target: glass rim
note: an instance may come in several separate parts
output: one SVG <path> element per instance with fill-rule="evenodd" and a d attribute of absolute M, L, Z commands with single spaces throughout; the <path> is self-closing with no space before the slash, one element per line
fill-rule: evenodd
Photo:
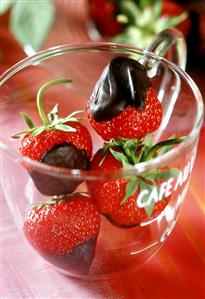
<path fill-rule="evenodd" d="M 154 168 L 162 167 L 174 160 L 188 147 L 197 139 L 203 120 L 204 106 L 202 96 L 197 86 L 189 75 L 180 68 L 180 67 L 164 58 L 153 53 L 130 45 L 112 43 L 108 42 L 89 42 L 85 43 L 66 44 L 53 47 L 43 50 L 18 62 L 0 75 L 0 88 L 8 80 L 19 71 L 40 61 L 40 62 L 54 56 L 61 55 L 71 52 L 91 50 L 116 52 L 118 50 L 123 50 L 135 54 L 139 54 L 156 60 L 165 64 L 187 82 L 195 98 L 197 105 L 197 116 L 191 132 L 187 135 L 187 139 L 169 151 L 151 160 L 139 163 L 128 168 L 124 168 L 117 170 L 109 170 L 105 171 L 97 170 L 89 170 L 69 169 L 51 166 L 41 162 L 33 160 L 22 155 L 5 142 L 0 141 L 0 147 L 22 165 L 27 166 L 40 172 L 54 176 L 66 178 L 70 177 L 74 178 L 96 179 L 112 177 L 119 177 L 131 175 L 142 174 Z"/>

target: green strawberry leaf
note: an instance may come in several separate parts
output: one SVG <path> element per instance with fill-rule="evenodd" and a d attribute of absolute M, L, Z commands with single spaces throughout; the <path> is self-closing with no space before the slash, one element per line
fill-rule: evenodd
<path fill-rule="evenodd" d="M 157 170 L 153 171 L 148 174 L 149 179 L 150 178 L 157 179 L 168 179 L 172 177 L 174 178 L 178 176 L 179 172 L 179 169 L 175 168 L 171 168 L 173 169 L 163 170 L 165 171 Z"/>
<path fill-rule="evenodd" d="M 146 9 L 147 6 L 154 6 L 155 3 L 162 2 L 158 0 L 138 0 L 137 3 L 141 10 Z"/>
<path fill-rule="evenodd" d="M 0 15 L 3 15 L 15 2 L 15 0 L 1 0 L 0 9 Z"/>
<path fill-rule="evenodd" d="M 159 155 L 157 156 L 164 154 L 170 150 L 172 149 L 172 145 L 168 145 L 164 147 L 162 147 L 162 148 L 158 150 L 157 154 Z"/>
<path fill-rule="evenodd" d="M 133 177 L 130 179 L 129 180 L 126 185 L 126 191 L 125 195 L 122 200 L 120 204 L 121 204 L 125 203 L 128 198 L 134 194 L 135 194 L 135 193 L 137 190 L 139 182 L 138 184 L 138 179 L 137 177 Z"/>
<path fill-rule="evenodd" d="M 30 131 L 27 130 L 25 131 L 23 131 L 19 133 L 17 133 L 11 136 L 12 138 L 17 139 L 24 136 L 25 135 Z"/>
<path fill-rule="evenodd" d="M 141 193 L 144 189 L 152 190 L 150 189 L 155 185 L 159 190 L 159 188 L 153 181 L 151 184 L 147 184 L 146 181 L 148 179 L 146 179 L 142 177 L 142 178 L 139 179 L 140 189 Z M 154 209 L 155 204 L 153 199 L 149 204 L 150 205 L 146 205 L 144 208 L 148 217 L 150 217 Z M 147 195 L 144 195 L 142 202 L 145 203 L 147 202 L 149 198 L 149 194 L 145 194 Z"/>
<path fill-rule="evenodd" d="M 144 145 L 143 150 L 141 151 L 139 156 L 138 159 L 139 162 L 144 162 L 146 160 L 146 156 L 147 152 L 152 148 L 150 146 Z"/>
<path fill-rule="evenodd" d="M 123 147 L 123 145 L 130 139 L 124 138 L 112 138 L 108 141 L 110 142 L 106 142 L 104 148 L 106 152 L 109 148 L 118 147 Z"/>
<path fill-rule="evenodd" d="M 151 216 L 154 209 L 154 204 L 155 206 L 154 200 L 152 200 L 149 205 L 145 206 L 144 208 L 148 217 L 150 217 Z M 148 200 L 148 195 L 147 198 Z M 146 196 L 145 197 L 146 199 Z"/>
<path fill-rule="evenodd" d="M 144 145 L 149 148 L 151 148 L 153 146 L 153 142 L 152 137 L 146 137 L 144 140 Z"/>
<path fill-rule="evenodd" d="M 188 15 L 186 12 L 183 12 L 181 15 L 169 18 L 170 19 L 165 20 L 164 24 L 164 28 L 177 26 L 179 24 L 185 20 L 187 19 Z"/>
<path fill-rule="evenodd" d="M 157 0 L 159 1 L 155 1 L 153 4 L 152 9 L 153 17 L 155 18 L 159 18 L 160 14 L 161 14 L 162 4 L 162 0 Z"/>
<path fill-rule="evenodd" d="M 67 117 L 65 118 L 59 119 L 59 123 L 63 123 L 62 124 L 67 122 L 70 121 L 74 122 L 78 122 L 78 119 L 73 117 Z"/>
<path fill-rule="evenodd" d="M 79 118 L 74 117 L 75 115 L 81 113 L 85 112 L 85 110 L 77 110 L 79 111 L 75 111 L 70 114 L 67 116 L 63 118 L 59 119 L 57 119 L 55 123 L 55 120 L 53 124 L 63 124 L 70 121 L 74 122 L 78 122 Z M 69 81 L 72 82 L 72 81 L 73 80 Z"/>
<path fill-rule="evenodd" d="M 123 148 L 127 148 L 131 151 L 135 151 L 137 147 L 136 144 L 135 140 L 131 139 L 129 140 L 128 140 L 124 143 Z"/>
<path fill-rule="evenodd" d="M 58 104 L 55 104 L 51 111 L 47 114 L 49 115 L 47 115 L 50 122 L 50 123 L 58 120 Z"/>
<path fill-rule="evenodd" d="M 116 151 L 111 148 L 109 149 L 111 153 L 117 161 L 119 161 L 123 166 L 125 168 L 130 166 L 130 164 L 127 158 L 123 153 L 119 152 Z"/>
<path fill-rule="evenodd" d="M 131 164 L 133 165 L 138 163 L 139 159 L 137 155 L 136 157 L 136 152 L 140 150 L 140 148 L 141 150 L 143 146 L 142 144 L 138 145 L 139 143 L 139 141 L 136 142 L 136 140 L 129 140 L 125 142 L 122 148 L 123 148 L 123 150 L 130 163 Z"/>
<path fill-rule="evenodd" d="M 41 126 L 37 128 L 32 132 L 32 136 L 36 136 L 40 134 L 46 130 L 47 128 L 45 126 Z"/>
<path fill-rule="evenodd" d="M 33 1 L 26 0 L 22 1 L 16 1 L 13 7 L 12 7 L 10 23 L 11 30 L 15 36 L 22 46 L 29 45 L 36 51 L 40 50 L 41 47 L 49 31 L 54 19 L 55 11 L 55 7 L 53 2 L 49 0 L 37 1 Z"/>
<path fill-rule="evenodd" d="M 182 136 L 184 137 L 170 139 L 163 141 L 160 142 L 155 145 L 148 150 L 144 158 L 146 161 L 152 159 L 153 155 L 160 149 L 164 147 L 167 148 L 167 146 L 170 146 L 181 143 L 181 142 L 185 141 L 186 137 L 187 136 Z"/>
<path fill-rule="evenodd" d="M 86 111 L 84 110 L 77 110 L 73 112 L 66 117 L 66 119 L 70 119 L 71 118 L 77 114 L 83 113 Z M 72 83 L 72 80 L 70 80 L 70 83 Z"/>
<path fill-rule="evenodd" d="M 131 0 L 127 0 L 125 1 L 120 1 L 119 4 L 119 9 L 122 13 L 124 15 L 129 19 L 129 23 L 134 24 L 136 23 L 136 21 L 140 16 L 141 12 L 137 5 Z"/>
<path fill-rule="evenodd" d="M 20 112 L 20 114 L 24 121 L 27 125 L 29 128 L 30 129 L 36 128 L 35 127 L 35 126 L 32 121 L 30 117 L 24 112 Z"/>
<path fill-rule="evenodd" d="M 76 129 L 71 127 L 71 126 L 61 124 L 57 124 L 56 126 L 55 124 L 55 129 L 60 130 L 66 132 L 76 132 L 77 130 Z"/>
<path fill-rule="evenodd" d="M 158 151 L 158 155 L 161 155 L 167 152 L 172 149 L 172 145 L 170 145 L 172 144 L 168 145 L 159 149 Z M 172 134 L 169 138 L 168 140 L 176 139 L 176 135 L 174 134 Z"/>

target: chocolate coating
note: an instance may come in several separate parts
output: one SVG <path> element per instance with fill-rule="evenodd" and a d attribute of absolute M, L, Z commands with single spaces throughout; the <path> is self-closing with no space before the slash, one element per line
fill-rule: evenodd
<path fill-rule="evenodd" d="M 88 169 L 90 162 L 86 155 L 85 151 L 77 149 L 73 144 L 63 143 L 55 146 L 44 154 L 41 161 L 42 162 L 52 166 L 61 167 L 71 169 Z M 82 181 L 81 179 L 77 178 L 75 179 L 68 176 L 68 178 L 63 178 L 39 172 L 40 171 L 32 170 L 29 173 L 33 180 L 36 187 L 42 194 L 52 196 L 72 193 L 75 189 Z"/>
<path fill-rule="evenodd" d="M 90 112 L 95 121 L 99 122 L 108 120 L 116 116 L 121 112 L 128 106 L 130 105 L 142 110 L 144 110 L 147 91 L 150 87 L 150 83 L 145 67 L 135 60 L 130 58 L 120 57 L 115 57 L 106 67 L 102 73 L 98 81 L 95 86 L 94 90 L 91 96 Z"/>
<path fill-rule="evenodd" d="M 88 273 L 95 254 L 96 244 L 97 240 L 97 236 L 94 236 L 94 237 L 73 249 L 71 253 L 66 253 L 63 255 L 59 255 L 54 256 L 46 254 L 43 252 L 39 252 L 47 261 L 59 268 L 75 274 L 86 274 Z"/>
<path fill-rule="evenodd" d="M 86 155 L 85 151 L 78 149 L 72 144 L 62 143 L 64 144 L 57 145 L 52 148 L 52 149 L 45 153 L 41 160 L 41 162 L 45 163 L 49 165 L 66 168 L 73 169 L 87 169 L 89 165 L 89 161 Z"/>

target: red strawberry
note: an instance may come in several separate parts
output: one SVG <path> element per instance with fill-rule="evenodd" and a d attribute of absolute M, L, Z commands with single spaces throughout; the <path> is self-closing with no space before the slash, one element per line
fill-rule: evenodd
<path fill-rule="evenodd" d="M 88 131 L 77 119 L 73 117 L 75 113 L 73 113 L 65 118 L 64 119 L 58 118 L 57 112 L 57 106 L 55 106 L 48 116 L 45 115 L 42 99 L 44 93 L 48 87 L 56 84 L 70 82 L 70 80 L 64 79 L 59 79 L 47 83 L 40 88 L 37 98 L 37 103 L 39 114 L 44 124 L 40 127 L 35 126 L 29 117 L 24 112 L 22 115 L 29 128 L 28 132 L 23 132 L 24 136 L 20 146 L 20 150 L 21 154 L 32 159 L 45 163 L 52 166 L 61 167 L 71 169 L 87 169 L 89 166 L 89 160 L 92 155 L 92 142 L 91 137 Z M 81 181 L 79 180 L 64 179 L 44 174 L 34 169 L 29 170 L 30 174 L 33 179 L 36 186 L 41 193 L 48 195 L 56 195 L 69 193 L 73 192 L 76 187 Z M 22 133 L 13 136 L 18 138 Z"/>
<path fill-rule="evenodd" d="M 74 271 L 77 273 L 82 273 L 87 272 L 94 256 L 95 252 L 95 247 L 100 228 L 100 217 L 97 209 L 90 197 L 76 193 L 68 196 L 64 199 L 58 200 L 54 200 L 34 206 L 28 211 L 25 218 L 23 230 L 26 237 L 30 244 L 47 260 L 58 267 L 70 271 Z"/>
<path fill-rule="evenodd" d="M 112 3 L 112 1 L 102 0 L 90 0 L 90 13 L 91 17 L 95 23 L 100 32 L 103 34 L 112 36 L 120 33 L 122 29 L 122 25 L 116 20 L 117 7 L 116 4 Z"/>
<path fill-rule="evenodd" d="M 114 36 L 112 39 L 113 42 L 129 44 L 136 46 L 143 49 L 147 48 L 153 40 L 157 34 L 166 29 L 170 27 L 176 27 L 183 32 L 186 38 L 189 32 L 191 23 L 188 14 L 186 10 L 182 5 L 178 4 L 173 1 L 165 0 L 155 0 L 141 1 L 131 0 L 127 1 L 121 0 L 117 0 L 117 8 L 118 14 L 115 18 L 124 26 L 120 34 Z"/>
<path fill-rule="evenodd" d="M 80 122 L 68 121 L 64 124 L 72 129 L 69 131 L 65 131 L 52 129 L 48 129 L 44 131 L 38 135 L 34 135 L 31 133 L 29 133 L 23 137 L 19 150 L 22 154 L 34 160 L 41 161 L 45 154 L 55 146 L 59 144 L 65 144 L 63 143 L 72 144 L 76 148 L 80 150 L 84 151 L 88 158 L 91 158 L 92 154 L 92 143 L 90 135 L 87 129 Z"/>
<path fill-rule="evenodd" d="M 122 178 L 117 179 L 112 179 L 106 180 L 101 182 L 99 181 L 95 183 L 91 182 L 87 182 L 88 188 L 100 211 L 104 215 L 115 224 L 119 226 L 131 227 L 138 224 L 144 220 L 148 219 L 148 216 L 144 208 L 138 208 L 136 204 L 136 199 L 140 192 L 140 187 L 137 188 L 133 195 L 129 196 L 125 203 L 121 204 L 122 201 L 125 196 L 126 192 L 126 187 L 130 179 Z M 123 168 L 122 167 L 121 163 L 114 159 L 111 153 L 107 153 L 105 158 L 100 166 L 100 163 L 103 158 L 102 152 L 97 152 L 94 157 L 91 163 L 91 169 L 98 170 L 110 170 Z M 155 205 L 151 217 L 155 216 L 161 212 L 167 204 L 167 200 L 157 202 Z"/>
<path fill-rule="evenodd" d="M 111 61 L 111 63 L 105 69 L 96 85 L 93 93 L 87 107 L 88 114 L 88 118 L 92 126 L 103 139 L 108 141 L 109 139 L 118 137 L 139 139 L 144 137 L 145 135 L 154 131 L 159 127 L 162 117 L 162 107 L 150 85 L 150 83 L 146 73 L 146 69 L 138 62 L 133 59 L 118 57 Z"/>
<path fill-rule="evenodd" d="M 91 124 L 96 131 L 103 139 L 107 141 L 113 138 L 119 137 L 130 138 L 134 138 L 139 139 L 144 137 L 145 135 L 154 131 L 158 128 L 161 122 L 162 116 L 162 108 L 161 104 L 156 97 L 154 91 L 150 88 L 148 92 L 147 91 L 147 96 L 145 102 L 145 110 L 139 110 L 134 107 L 129 106 L 122 112 L 117 116 L 112 119 L 107 121 L 97 122 L 93 119 L 91 114 L 88 110 L 88 117 Z"/>
<path fill-rule="evenodd" d="M 163 211 L 170 199 L 170 196 L 165 198 L 157 199 L 155 203 L 153 199 L 143 207 L 140 207 L 137 201 L 139 195 L 144 189 L 148 190 L 148 194 L 150 194 L 153 187 L 159 189 L 162 181 L 178 173 L 178 169 L 172 168 L 174 169 L 158 169 L 146 174 L 146 177 L 140 176 L 133 176 L 107 179 L 94 182 L 88 181 L 87 185 L 93 199 L 96 203 L 101 213 L 107 217 L 110 221 L 119 226 L 130 227 L 137 225 L 141 222 L 157 216 Z M 129 167 L 137 163 L 143 162 L 159 154 L 157 152 L 162 146 L 163 148 L 180 142 L 184 139 L 173 139 L 158 144 L 153 147 L 146 145 L 140 144 L 135 140 L 114 140 L 96 153 L 91 162 L 91 169 L 105 172 L 108 171 L 114 171 L 119 169 Z M 143 197 L 144 200 L 149 201 L 149 197 Z"/>

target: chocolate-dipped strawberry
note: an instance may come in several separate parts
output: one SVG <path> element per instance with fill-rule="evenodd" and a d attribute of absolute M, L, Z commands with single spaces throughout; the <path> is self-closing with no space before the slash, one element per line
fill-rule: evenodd
<path fill-rule="evenodd" d="M 21 154 L 34 160 L 53 166 L 71 169 L 88 169 L 90 160 L 92 153 L 92 142 L 91 137 L 87 129 L 74 117 L 75 113 L 72 114 L 64 118 L 58 118 L 57 105 L 47 116 L 45 112 L 42 98 L 46 90 L 51 86 L 61 83 L 67 83 L 72 81 L 63 78 L 45 83 L 39 90 L 37 97 L 37 103 L 38 111 L 43 123 L 43 125 L 39 127 L 35 126 L 29 117 L 24 113 L 21 114 L 29 128 L 28 131 L 23 132 L 24 137 L 23 138 L 19 149 Z M 36 186 L 40 192 L 46 195 L 57 195 L 71 193 L 81 181 L 78 179 L 71 179 L 69 178 L 63 179 L 59 176 L 54 176 L 43 173 L 32 168 L 29 172 Z M 22 135 L 22 133 L 14 135 L 14 137 L 18 137 Z"/>
<path fill-rule="evenodd" d="M 112 138 L 120 137 L 129 138 L 134 138 L 138 139 L 142 138 L 147 134 L 156 130 L 160 125 L 162 117 L 162 107 L 155 94 L 151 86 L 145 67 L 135 60 L 130 58 L 120 57 L 116 57 L 107 65 L 95 86 L 94 90 L 88 103 L 87 109 L 89 121 L 98 134 L 102 136 L 104 140 L 108 140 Z"/>
<path fill-rule="evenodd" d="M 25 219 L 23 228 L 25 236 L 31 245 L 49 262 L 61 269 L 78 274 L 84 274 L 88 272 L 95 253 L 96 243 L 100 228 L 100 218 L 99 213 L 95 204 L 90 197 L 84 195 L 79 193 L 74 193 L 62 199 L 53 199 L 50 201 L 34 205 L 27 213 Z"/>

